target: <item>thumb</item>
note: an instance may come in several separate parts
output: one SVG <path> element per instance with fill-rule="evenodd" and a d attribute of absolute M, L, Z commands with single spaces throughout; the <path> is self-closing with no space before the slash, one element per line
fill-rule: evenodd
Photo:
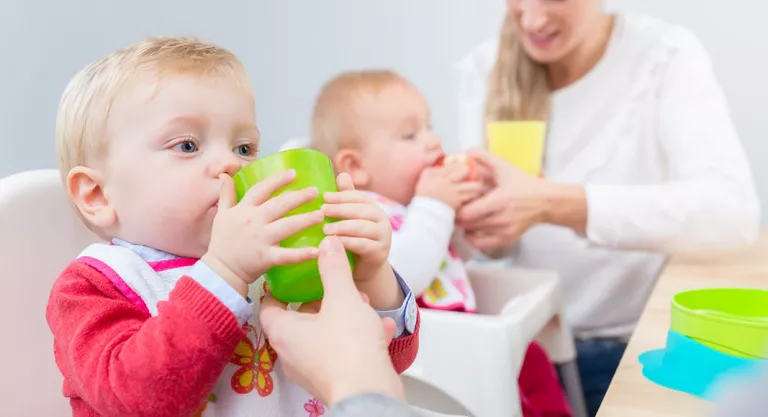
<path fill-rule="evenodd" d="M 384 328 L 385 332 L 385 340 L 389 341 L 394 338 L 396 329 L 396 325 L 393 319 L 389 317 L 383 317 L 382 320 L 382 324 Z"/>
<path fill-rule="evenodd" d="M 338 175 L 337 180 L 337 186 L 340 191 L 347 191 L 356 190 L 352 179 L 349 174 L 345 172 Z"/>
<path fill-rule="evenodd" d="M 234 181 L 229 175 L 225 174 L 221 174 L 218 178 L 222 181 L 219 202 L 219 210 L 224 210 L 229 209 L 233 207 L 237 204 L 237 198 Z"/>
<path fill-rule="evenodd" d="M 466 153 L 466 155 L 470 156 L 477 162 L 481 165 L 494 170 L 499 170 L 506 166 L 511 165 L 502 158 L 496 155 L 492 154 L 485 149 L 481 148 L 473 148 Z"/>
<path fill-rule="evenodd" d="M 277 341 L 284 339 L 285 335 L 278 334 L 281 332 L 288 335 L 296 331 L 295 323 L 297 313 L 286 309 L 287 305 L 275 299 L 269 292 L 265 297 L 261 305 L 258 319 L 263 330 L 273 345 L 278 344 Z"/>
<path fill-rule="evenodd" d="M 319 271 L 324 289 L 324 301 L 322 307 L 348 304 L 352 302 L 361 302 L 362 299 L 354 283 L 350 266 L 343 246 L 340 240 L 334 236 L 328 236 L 320 244 L 320 253 L 318 259 L 318 263 Z"/>
<path fill-rule="evenodd" d="M 491 180 L 497 184 L 511 184 L 514 180 L 511 178 L 518 178 L 521 174 L 526 175 L 530 175 L 525 173 L 516 166 L 499 156 L 490 153 L 484 149 L 473 149 L 467 153 L 474 159 L 477 164 L 480 177 L 486 180 Z"/>

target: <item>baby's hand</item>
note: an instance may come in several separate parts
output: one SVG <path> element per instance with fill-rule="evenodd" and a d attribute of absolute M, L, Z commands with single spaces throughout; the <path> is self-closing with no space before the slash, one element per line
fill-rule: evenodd
<path fill-rule="evenodd" d="M 322 209 L 324 215 L 341 221 L 324 224 L 324 234 L 338 236 L 345 248 L 358 256 L 355 279 L 360 280 L 357 272 L 379 268 L 387 263 L 391 241 L 391 226 L 387 215 L 374 200 L 365 193 L 355 189 L 349 174 L 343 173 L 337 177 L 339 192 L 329 192 L 324 194 L 325 204 Z"/>
<path fill-rule="evenodd" d="M 392 230 L 388 217 L 381 207 L 365 193 L 356 190 L 348 174 L 342 173 L 337 178 L 339 192 L 325 193 L 324 197 L 326 202 L 322 209 L 327 217 L 342 219 L 334 223 L 327 223 L 324 227 L 325 234 L 337 236 L 346 249 L 357 255 L 354 278 L 358 290 L 369 298 L 371 306 L 378 310 L 394 310 L 402 304 L 404 295 L 395 277 L 393 270 L 387 261 L 390 247 Z"/>
<path fill-rule="evenodd" d="M 254 185 L 238 204 L 233 179 L 227 175 L 222 175 L 223 184 L 218 206 L 218 212 L 214 220 L 208 252 L 200 259 L 243 295 L 247 295 L 247 285 L 253 282 L 273 266 L 293 264 L 318 257 L 318 249 L 310 247 L 297 249 L 280 247 L 280 241 L 323 220 L 323 213 L 319 211 L 283 217 L 288 212 L 317 198 L 318 192 L 316 188 L 312 187 L 297 191 L 285 193 L 273 198 L 269 197 L 284 186 L 294 181 L 296 171 L 290 170 L 275 175 Z"/>
<path fill-rule="evenodd" d="M 455 210 L 467 202 L 481 195 L 485 188 L 482 182 L 474 181 L 466 181 L 469 174 L 469 170 L 464 164 L 449 164 L 442 167 L 430 167 L 423 170 L 416 186 L 415 194 L 421 196 L 433 198 L 441 201 L 453 208 Z"/>

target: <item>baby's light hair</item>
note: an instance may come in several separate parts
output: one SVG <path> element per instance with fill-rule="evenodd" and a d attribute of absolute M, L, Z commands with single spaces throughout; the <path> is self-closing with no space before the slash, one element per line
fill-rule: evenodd
<path fill-rule="evenodd" d="M 72 167 L 92 165 L 95 159 L 104 156 L 108 149 L 105 129 L 112 104 L 122 89 L 137 76 L 150 74 L 156 76 L 160 84 L 163 77 L 171 75 L 216 75 L 231 76 L 252 97 L 252 90 L 245 69 L 236 55 L 224 48 L 191 38 L 181 37 L 158 37 L 143 40 L 109 55 L 88 65 L 74 76 L 63 92 L 59 107 L 56 125 L 56 144 L 60 173 L 64 182 Z"/>
<path fill-rule="evenodd" d="M 311 134 L 312 147 L 332 157 L 341 149 L 355 145 L 359 135 L 356 124 L 360 108 L 366 104 L 364 98 L 376 96 L 386 88 L 395 85 L 413 86 L 410 82 L 396 72 L 389 70 L 360 70 L 344 72 L 329 80 L 322 88 L 318 96 L 314 107 L 312 119 Z"/>

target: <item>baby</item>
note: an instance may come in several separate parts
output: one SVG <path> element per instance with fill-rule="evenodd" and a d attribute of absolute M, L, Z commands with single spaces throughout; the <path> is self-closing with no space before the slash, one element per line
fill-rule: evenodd
<path fill-rule="evenodd" d="M 403 273 L 422 306 L 436 309 L 475 312 L 475 299 L 462 261 L 453 243 L 455 211 L 463 204 L 481 194 L 484 188 L 481 182 L 468 181 L 469 169 L 462 164 L 435 165 L 445 155 L 439 136 L 431 130 L 429 105 L 419 91 L 405 79 L 390 71 L 364 71 L 341 74 L 324 86 L 316 102 L 312 123 L 312 146 L 331 156 L 336 170 L 350 175 L 356 187 L 370 192 L 388 214 L 394 234 L 389 260 L 395 268 Z"/>
<path fill-rule="evenodd" d="M 337 235 L 357 257 L 354 279 L 357 286 L 381 316 L 395 320 L 396 334 L 389 347 L 394 366 L 400 373 L 412 363 L 417 350 L 418 316 L 410 290 L 387 263 L 391 231 L 386 215 L 366 193 L 356 191 L 347 175 L 338 176 L 339 192 L 320 196 L 314 187 L 270 198 L 275 191 L 295 180 L 295 171 L 285 171 L 255 185 L 238 204 L 231 175 L 256 158 L 259 142 L 253 93 L 244 67 L 231 52 L 216 46 L 184 38 L 153 38 L 120 50 L 86 67 L 74 77 L 63 93 L 57 123 L 57 147 L 64 186 L 83 221 L 109 243 L 90 246 L 64 270 L 51 291 L 46 317 L 54 336 L 55 359 L 64 377 L 64 391 L 76 416 L 320 416 L 326 407 L 300 387 L 288 381 L 256 318 L 266 287 L 260 276 L 272 266 L 295 263 L 317 257 L 317 248 L 291 249 L 279 247 L 280 240 L 321 221 L 325 215 L 342 219 L 325 231 Z M 286 217 L 287 212 L 318 197 L 326 199 L 322 211 Z"/>
<path fill-rule="evenodd" d="M 318 96 L 312 119 L 312 146 L 330 156 L 337 171 L 349 174 L 356 188 L 369 191 L 388 214 L 393 231 L 389 261 L 407 280 L 422 307 L 475 313 L 475 299 L 460 252 L 467 253 L 461 234 L 454 228 L 455 212 L 459 207 L 482 194 L 487 185 L 470 177 L 470 167 L 462 163 L 440 163 L 444 153 L 440 138 L 431 130 L 429 105 L 420 92 L 404 78 L 391 71 L 370 70 L 344 73 L 327 82 Z M 570 417 L 569 408 L 553 368 L 541 346 L 530 344 L 519 379 L 522 406 L 525 416 Z"/>

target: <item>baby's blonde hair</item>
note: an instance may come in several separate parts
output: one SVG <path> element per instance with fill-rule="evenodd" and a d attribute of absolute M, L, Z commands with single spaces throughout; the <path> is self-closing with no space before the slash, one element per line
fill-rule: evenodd
<path fill-rule="evenodd" d="M 490 79 L 486 104 L 486 121 L 546 120 L 549 116 L 551 93 L 548 83 L 546 67 L 542 64 L 533 61 L 523 49 L 518 33 L 513 13 L 508 13 L 503 25 L 500 37 L 498 57 Z"/>
<path fill-rule="evenodd" d="M 77 166 L 87 166 L 93 164 L 95 158 L 103 157 L 108 149 L 105 129 L 112 104 L 122 89 L 137 76 L 149 73 L 156 76 L 160 83 L 164 75 L 215 75 L 232 76 L 251 97 L 252 90 L 244 67 L 236 55 L 224 48 L 186 37 L 159 37 L 146 39 L 111 54 L 88 65 L 74 76 L 62 94 L 56 124 L 56 144 L 61 176 L 64 181 L 71 169 Z"/>
<path fill-rule="evenodd" d="M 364 98 L 374 97 L 388 87 L 395 85 L 401 85 L 413 87 L 409 81 L 394 71 L 386 70 L 370 69 L 372 70 L 347 71 L 336 76 L 324 84 L 316 100 L 312 116 L 311 131 L 311 137 L 312 147 L 324 153 L 332 158 L 341 149 L 356 145 L 359 138 L 359 131 L 356 123 L 361 106 L 365 105 Z"/>

